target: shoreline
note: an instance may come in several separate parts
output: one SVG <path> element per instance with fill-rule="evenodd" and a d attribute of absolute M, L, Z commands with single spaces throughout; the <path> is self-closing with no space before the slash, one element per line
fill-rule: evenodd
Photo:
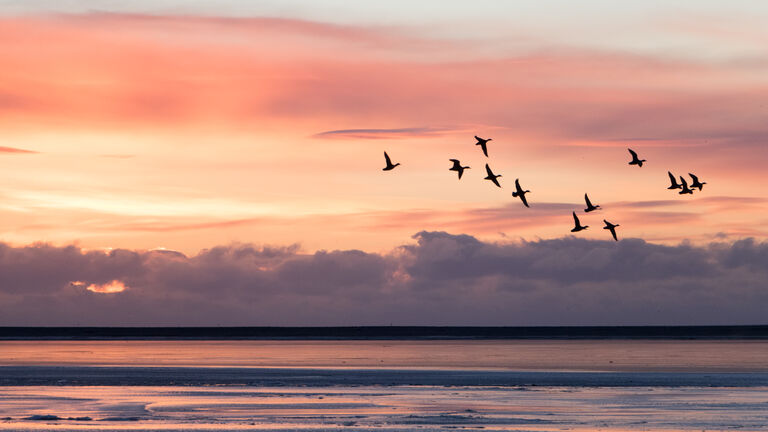
<path fill-rule="evenodd" d="M 768 340 L 768 325 L 724 325 L 720 326 L 539 326 L 533 327 L 389 326 L 309 327 L 20 327 L 8 326 L 0 327 L 0 340 L 227 340 L 465 340 L 685 340 Z"/>

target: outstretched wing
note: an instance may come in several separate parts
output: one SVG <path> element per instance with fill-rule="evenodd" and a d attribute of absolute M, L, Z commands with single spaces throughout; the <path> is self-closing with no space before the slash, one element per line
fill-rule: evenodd
<path fill-rule="evenodd" d="M 698 183 L 699 181 L 697 176 L 693 174 L 689 173 L 689 176 L 693 179 L 694 183 Z"/>
<path fill-rule="evenodd" d="M 632 155 L 633 159 L 638 159 L 638 157 L 636 153 L 636 152 L 631 149 L 628 149 L 629 153 Z"/>
<path fill-rule="evenodd" d="M 574 218 L 574 222 L 576 227 L 580 226 L 580 223 L 578 218 L 575 212 L 576 211 L 572 212 L 573 218 Z"/>
<path fill-rule="evenodd" d="M 670 179 L 671 183 L 672 187 L 673 186 L 677 185 L 677 183 L 676 179 L 672 173 L 668 171 L 668 175 Z"/>
<path fill-rule="evenodd" d="M 525 194 L 519 194 L 518 196 L 520 197 L 523 203 L 526 207 L 530 207 L 529 206 L 527 202 L 527 198 L 526 200 Z"/>
<path fill-rule="evenodd" d="M 458 166 L 458 179 L 460 180 L 463 174 L 464 170 L 464 168 L 460 166 Z"/>
<path fill-rule="evenodd" d="M 618 241 L 615 227 L 613 226 L 612 225 L 609 229 L 615 241 Z"/>
<path fill-rule="evenodd" d="M 584 197 L 588 208 L 594 207 L 592 205 L 592 204 L 589 199 L 587 194 L 585 193 Z"/>
<path fill-rule="evenodd" d="M 688 186 L 688 185 L 685 179 L 681 176 L 680 178 L 682 185 L 684 189 L 689 187 Z"/>
<path fill-rule="evenodd" d="M 488 164 L 486 162 L 485 166 L 488 176 L 493 177 L 494 175 Z"/>
<path fill-rule="evenodd" d="M 456 159 L 449 159 L 449 161 L 453 162 L 453 166 L 452 166 L 451 170 L 455 170 L 460 169 L 460 161 Z"/>
<path fill-rule="evenodd" d="M 477 136 L 474 136 L 474 137 L 479 143 L 485 140 L 483 140 L 483 139 Z"/>
<path fill-rule="evenodd" d="M 390 158 L 386 152 L 384 152 L 384 156 L 386 161 L 387 166 L 393 165 Z"/>

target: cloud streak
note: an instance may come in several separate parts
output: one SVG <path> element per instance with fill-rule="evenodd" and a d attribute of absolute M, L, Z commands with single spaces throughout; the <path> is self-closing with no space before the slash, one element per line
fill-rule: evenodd
<path fill-rule="evenodd" d="M 372 325 L 376 324 L 471 325 L 591 325 L 678 324 L 766 324 L 764 312 L 768 306 L 768 244 L 749 239 L 698 247 L 687 244 L 666 247 L 631 238 L 617 243 L 569 237 L 531 242 L 499 243 L 485 242 L 469 235 L 454 235 L 443 232 L 420 232 L 414 236 L 415 242 L 382 254 L 350 250 L 320 251 L 311 254 L 301 253 L 296 246 L 274 247 L 235 245 L 216 247 L 189 257 L 174 251 L 85 251 L 73 246 L 58 247 L 42 244 L 20 247 L 0 245 L 0 297 L 4 306 L 0 325 L 265 325 Z"/>
<path fill-rule="evenodd" d="M 39 152 L 35 151 L 29 150 L 11 147 L 0 146 L 0 153 L 21 154 L 36 154 Z"/>
<path fill-rule="evenodd" d="M 343 138 L 366 139 L 397 139 L 418 137 L 431 136 L 439 136 L 449 131 L 450 129 L 430 127 L 415 127 L 413 128 L 372 129 L 347 129 L 326 131 L 313 135 L 317 138 Z"/>

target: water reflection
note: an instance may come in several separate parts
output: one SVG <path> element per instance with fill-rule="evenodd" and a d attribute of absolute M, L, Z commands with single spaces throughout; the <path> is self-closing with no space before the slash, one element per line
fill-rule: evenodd
<path fill-rule="evenodd" d="M 607 371 L 768 372 L 768 341 L 551 341 L 530 341 L 194 341 L 0 341 L 0 365 L 60 365 L 129 366 L 287 367 L 481 369 L 559 371 Z"/>

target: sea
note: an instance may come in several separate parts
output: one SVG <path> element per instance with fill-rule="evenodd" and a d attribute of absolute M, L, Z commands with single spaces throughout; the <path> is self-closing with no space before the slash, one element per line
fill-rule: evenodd
<path fill-rule="evenodd" d="M 531 328 L 466 327 L 224 328 L 0 328 L 0 431 L 442 431 L 768 431 L 768 326 L 720 326 L 712 327 L 541 327 Z"/>

